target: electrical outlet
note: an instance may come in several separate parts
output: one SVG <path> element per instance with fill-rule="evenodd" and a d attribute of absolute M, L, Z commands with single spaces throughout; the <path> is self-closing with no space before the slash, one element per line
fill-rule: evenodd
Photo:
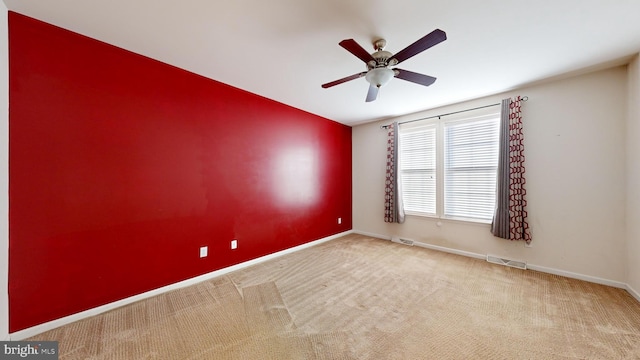
<path fill-rule="evenodd" d="M 339 224 L 341 224 L 341 219 L 342 218 L 338 217 L 337 222 Z"/>
<path fill-rule="evenodd" d="M 200 247 L 200 258 L 202 258 L 207 257 L 208 253 L 208 247 L 206 246 L 202 246 L 204 247 Z"/>
<path fill-rule="evenodd" d="M 238 244 L 237 239 L 236 241 L 235 239 L 231 241 L 231 249 L 237 249 Z"/>

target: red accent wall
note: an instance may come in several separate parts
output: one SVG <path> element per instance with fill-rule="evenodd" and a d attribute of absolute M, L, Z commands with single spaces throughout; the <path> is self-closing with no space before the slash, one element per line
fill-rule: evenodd
<path fill-rule="evenodd" d="M 351 128 L 340 124 L 124 50 L 9 11 L 10 140 L 9 149 L 10 214 L 9 267 L 10 328 L 13 332 L 173 283 L 351 229 Z M 209 257 L 199 259 L 199 247 L 209 245 Z M 230 240 L 238 238 L 238 250 L 230 250 Z"/>

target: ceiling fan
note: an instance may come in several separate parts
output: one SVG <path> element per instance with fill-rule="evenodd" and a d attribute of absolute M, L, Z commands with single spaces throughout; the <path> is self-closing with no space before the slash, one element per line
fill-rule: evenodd
<path fill-rule="evenodd" d="M 375 53 L 370 54 L 353 39 L 347 39 L 340 42 L 339 45 L 366 63 L 367 71 L 356 74 L 337 80 L 322 85 L 322 88 L 327 88 L 352 80 L 364 77 L 370 84 L 366 99 L 366 103 L 376 100 L 380 87 L 386 84 L 394 77 L 415 83 L 425 86 L 429 86 L 435 82 L 436 78 L 426 75 L 392 67 L 445 40 L 446 40 L 446 33 L 440 29 L 436 29 L 399 52 L 395 54 L 385 51 L 386 41 L 381 39 L 374 42 Z"/>

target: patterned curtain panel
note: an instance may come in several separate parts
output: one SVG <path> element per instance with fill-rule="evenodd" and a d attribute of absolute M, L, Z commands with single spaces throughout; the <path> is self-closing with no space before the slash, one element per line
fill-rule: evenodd
<path fill-rule="evenodd" d="M 396 122 L 388 126 L 387 146 L 386 169 L 385 194 L 385 214 L 384 221 L 391 223 L 403 223 L 405 218 L 402 200 L 401 189 L 401 182 L 399 178 L 400 169 L 399 171 L 398 130 L 398 123 Z"/>
<path fill-rule="evenodd" d="M 531 236 L 527 217 L 526 204 L 527 206 L 525 183 L 524 151 L 521 110 L 522 99 L 519 95 L 517 98 L 502 100 L 500 131 L 500 148 L 497 181 L 496 208 L 493 219 L 491 231 L 495 236 L 511 240 L 523 240 L 530 244 Z"/>

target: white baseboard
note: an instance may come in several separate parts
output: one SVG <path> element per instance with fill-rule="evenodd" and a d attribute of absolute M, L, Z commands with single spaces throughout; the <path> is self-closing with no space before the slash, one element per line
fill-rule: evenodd
<path fill-rule="evenodd" d="M 609 286 L 617 288 L 626 289 L 627 285 L 624 283 L 607 279 L 576 273 L 537 265 L 527 264 L 528 269 L 561 276 L 574 279 L 581 280 L 593 283 Z"/>
<path fill-rule="evenodd" d="M 389 240 L 389 242 L 392 238 L 393 237 L 389 236 L 378 234 L 366 232 L 358 230 L 353 230 L 352 232 L 356 234 L 385 240 Z"/>
<path fill-rule="evenodd" d="M 9 334 L 9 340 L 22 340 L 56 328 L 70 323 L 103 313 L 126 305 L 171 291 L 196 284 L 237 270 L 241 269 L 313 246 L 347 235 L 352 233 L 352 229 L 344 232 L 310 242 L 251 260 L 205 274 L 179 282 L 130 297 L 104 305 L 74 314 Z"/>
<path fill-rule="evenodd" d="M 640 294 L 627 284 L 620 282 L 568 271 L 551 268 L 527 263 L 527 268 L 531 270 L 537 271 L 585 281 L 627 290 L 630 294 L 640 302 Z M 414 246 L 417 246 L 434 250 L 480 259 L 486 259 L 486 255 L 470 252 L 434 245 L 414 241 Z M 353 230 L 353 233 L 387 240 L 391 240 L 390 236 L 376 234 L 365 232 L 358 230 Z"/>
<path fill-rule="evenodd" d="M 423 248 L 450 253 L 454 254 L 473 258 L 482 259 L 482 260 L 486 259 L 486 255 L 479 254 L 445 247 L 429 244 L 418 242 L 414 242 L 414 246 L 418 246 Z"/>
<path fill-rule="evenodd" d="M 419 247 L 455 254 L 480 259 L 484 259 L 487 257 L 484 255 L 455 249 L 419 242 L 412 239 L 407 239 L 414 241 L 413 245 Z M 358 230 L 353 230 L 353 233 L 376 238 L 387 240 L 392 240 L 392 237 L 383 235 L 365 232 Z"/>
<path fill-rule="evenodd" d="M 639 303 L 640 301 L 640 292 L 639 292 L 634 289 L 629 285 L 627 283 L 626 288 L 626 289 Z"/>

